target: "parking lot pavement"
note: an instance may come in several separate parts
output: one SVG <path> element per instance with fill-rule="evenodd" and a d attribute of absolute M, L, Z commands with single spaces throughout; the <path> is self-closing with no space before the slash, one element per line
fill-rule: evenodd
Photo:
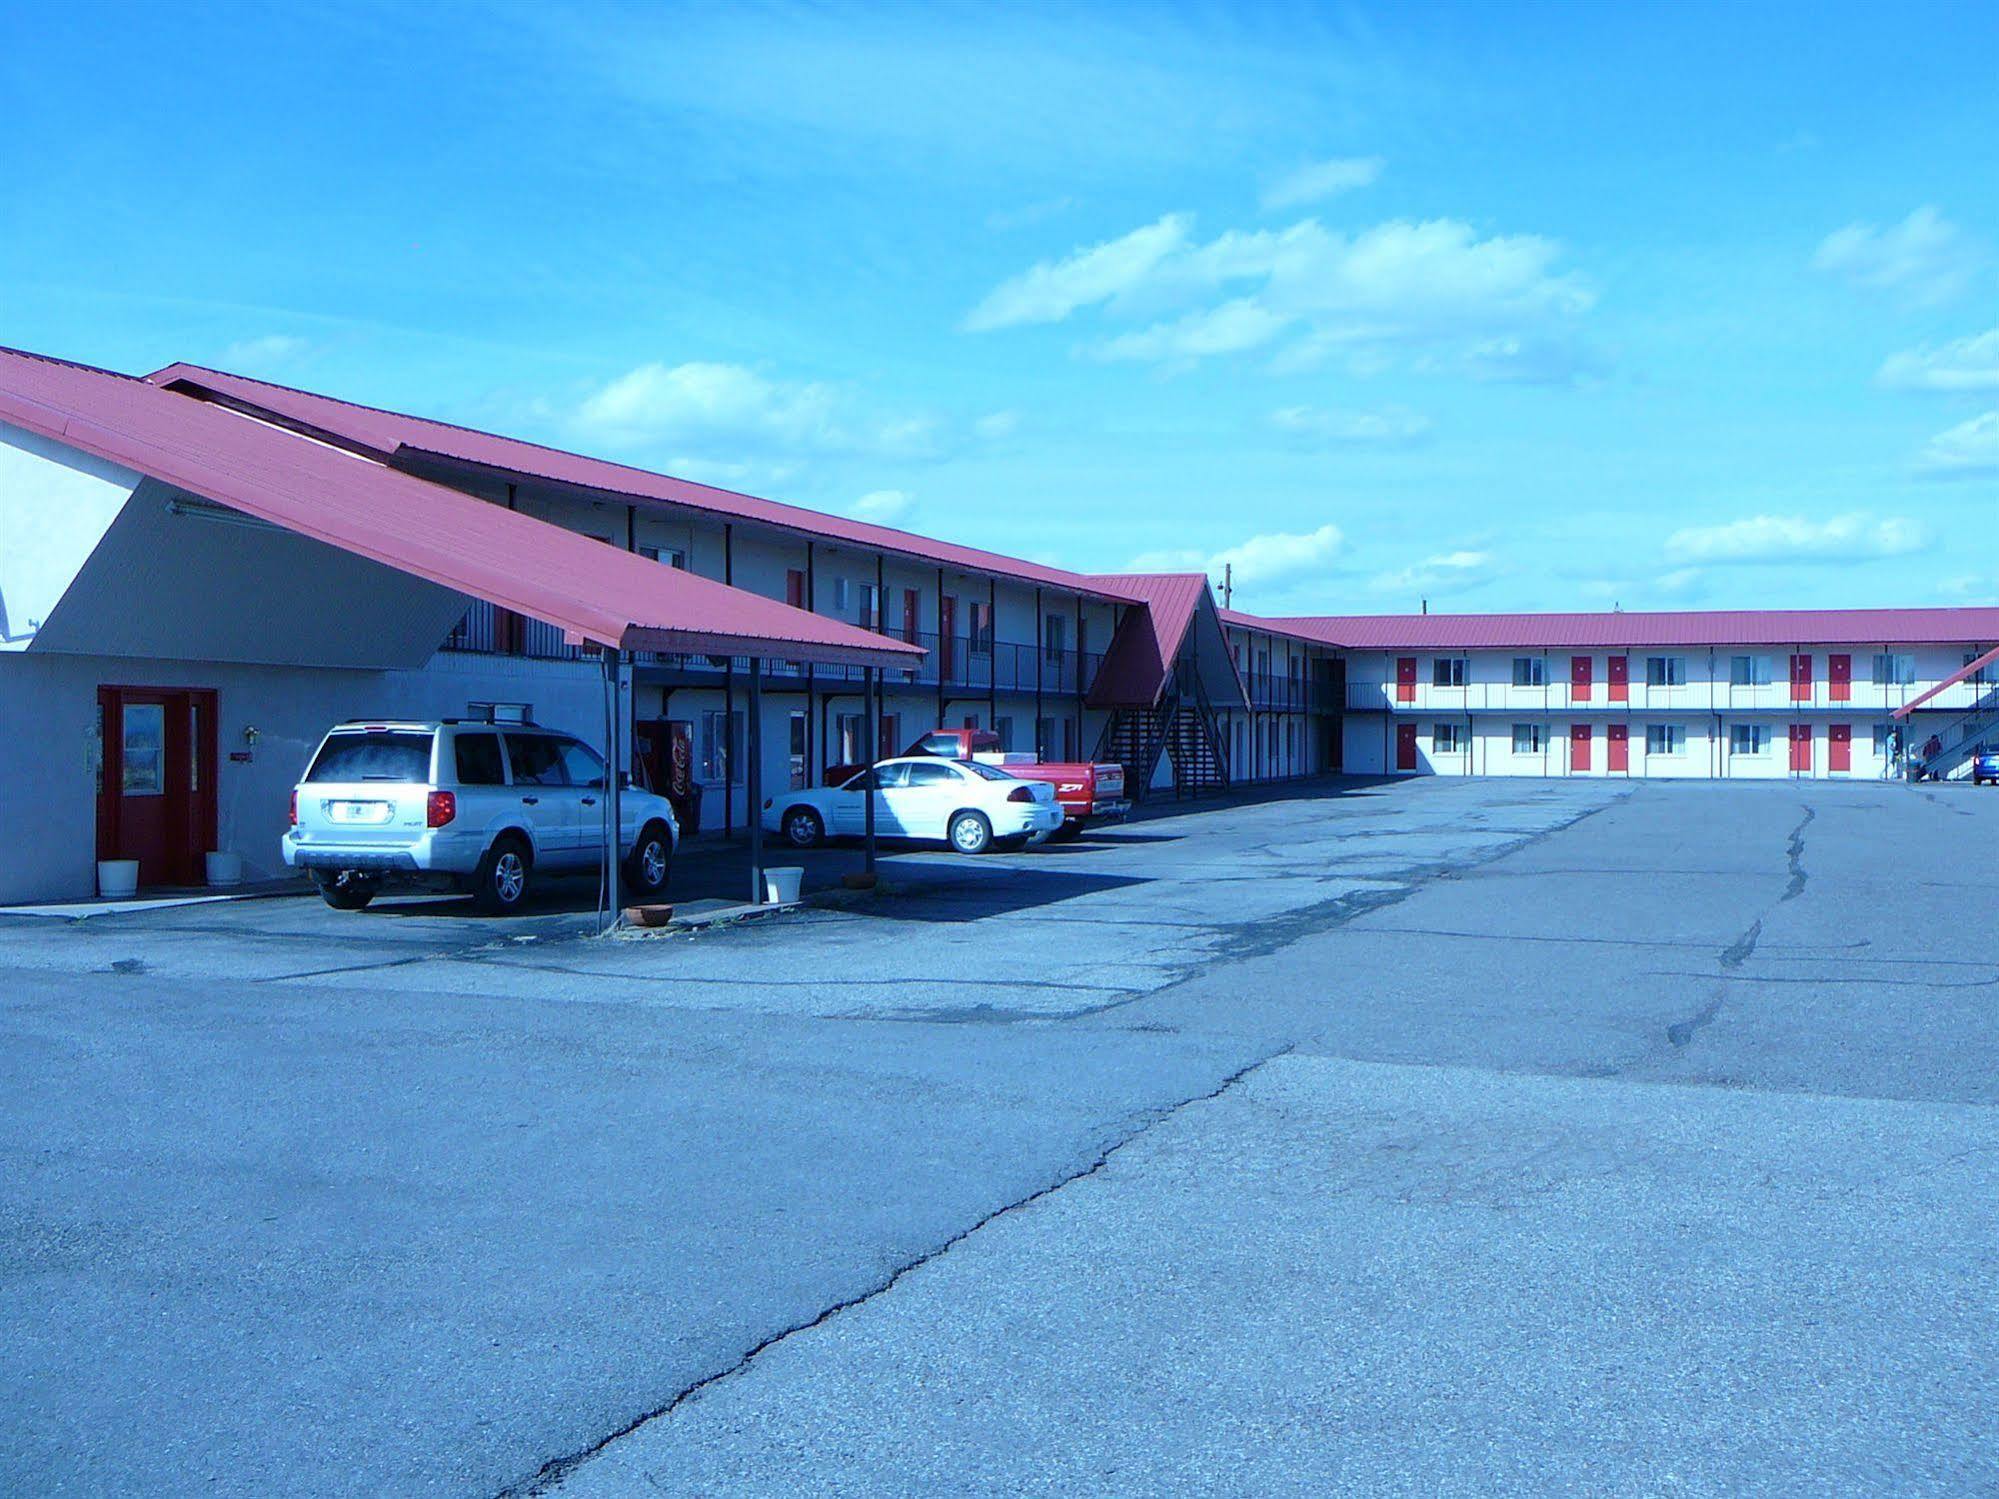
<path fill-rule="evenodd" d="M 70 925 L 0 920 L 0 1078 L 18 1125 L 0 1145 L 0 1464 L 31 1491 L 489 1493 L 554 1483 L 579 1493 L 1016 1491 L 1269 1490 L 1742 1489 L 1794 1458 L 1795 1487 L 1990 1488 L 1992 1357 L 1974 1331 L 1992 1324 L 1994 993 L 1999 798 L 1897 787 L 1433 781 L 1359 786 L 1157 818 L 1072 849 L 971 861 L 917 853 L 892 860 L 883 898 L 689 937 L 595 942 L 549 912 L 542 928 L 271 901 Z"/>

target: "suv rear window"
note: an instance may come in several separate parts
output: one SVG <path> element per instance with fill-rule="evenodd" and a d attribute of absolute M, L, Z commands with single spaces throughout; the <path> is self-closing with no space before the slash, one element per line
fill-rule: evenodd
<path fill-rule="evenodd" d="M 428 732 L 394 731 L 337 733 L 326 739 L 305 778 L 309 782 L 375 782 L 428 783 L 430 774 L 432 736 Z"/>
<path fill-rule="evenodd" d="M 455 736 L 455 763 L 458 783 L 462 786 L 495 786 L 505 784 L 498 734 L 488 732 L 460 733 Z"/>

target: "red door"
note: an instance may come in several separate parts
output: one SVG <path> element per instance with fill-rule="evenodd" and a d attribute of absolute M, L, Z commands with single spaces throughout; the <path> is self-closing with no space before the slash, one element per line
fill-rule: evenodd
<path fill-rule="evenodd" d="M 796 608 L 806 608 L 806 588 L 807 578 L 804 570 L 796 569 L 788 569 L 786 576 L 786 601 L 789 606 Z"/>
<path fill-rule="evenodd" d="M 902 637 L 905 643 L 915 644 L 919 642 L 920 626 L 920 601 L 919 590 L 912 588 L 905 588 L 903 592 Z"/>
<path fill-rule="evenodd" d="M 1593 659 L 1590 655 L 1571 657 L 1571 694 L 1573 702 L 1581 703 L 1591 701 L 1593 682 Z"/>
<path fill-rule="evenodd" d="M 1418 767 L 1418 726 L 1413 723 L 1397 724 L 1396 757 L 1396 770 L 1401 771 L 1415 771 Z"/>
<path fill-rule="evenodd" d="M 938 646 L 941 676 L 940 680 L 948 681 L 952 679 L 954 663 L 953 637 L 955 630 L 956 607 L 957 601 L 954 596 L 939 596 L 939 637 Z"/>
<path fill-rule="evenodd" d="M 1827 665 L 1828 673 L 1829 699 L 1836 702 L 1849 701 L 1851 696 L 1851 656 L 1847 654 L 1828 655 Z"/>
<path fill-rule="evenodd" d="M 1570 768 L 1572 773 L 1588 773 L 1591 768 L 1591 748 L 1592 730 L 1589 724 L 1572 724 L 1570 732 Z"/>
<path fill-rule="evenodd" d="M 1813 678 L 1813 657 L 1806 652 L 1791 655 L 1790 668 L 1791 695 L 1794 702 L 1809 702 L 1812 696 Z"/>
<path fill-rule="evenodd" d="M 1809 774 L 1812 770 L 1812 739 L 1810 724 L 1792 724 L 1789 730 L 1790 752 L 1790 768 L 1793 773 Z"/>
<path fill-rule="evenodd" d="M 1620 655 L 1607 657 L 1607 670 L 1608 700 L 1612 702 L 1628 702 L 1628 657 Z"/>
<path fill-rule="evenodd" d="M 141 885 L 195 885 L 204 882 L 204 853 L 216 847 L 216 696 L 214 691 L 101 687 L 98 694 L 102 737 L 102 768 L 98 799 L 97 844 L 99 859 L 137 859 Z"/>
<path fill-rule="evenodd" d="M 1614 774 L 1628 774 L 1628 726 L 1621 724 L 1612 724 L 1607 727 L 1607 772 Z"/>
<path fill-rule="evenodd" d="M 1833 724 L 1828 726 L 1828 768 L 1830 773 L 1849 773 L 1851 769 L 1851 726 L 1847 724 Z"/>
<path fill-rule="evenodd" d="M 1412 657 L 1399 657 L 1396 664 L 1396 693 L 1397 701 L 1403 703 L 1413 703 L 1415 699 L 1417 660 Z"/>

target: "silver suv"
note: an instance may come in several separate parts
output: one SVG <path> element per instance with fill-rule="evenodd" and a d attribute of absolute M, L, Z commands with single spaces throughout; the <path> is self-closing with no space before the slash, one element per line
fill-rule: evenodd
<path fill-rule="evenodd" d="M 531 724 L 445 721 L 353 721 L 335 727 L 325 736 L 294 793 L 282 852 L 287 866 L 309 871 L 328 905 L 359 910 L 386 886 L 468 890 L 488 912 L 518 908 L 535 876 L 597 869 L 607 813 L 604 760 L 576 737 Z M 665 889 L 679 830 L 668 801 L 643 789 L 621 788 L 621 852 L 627 891 L 653 898 Z"/>

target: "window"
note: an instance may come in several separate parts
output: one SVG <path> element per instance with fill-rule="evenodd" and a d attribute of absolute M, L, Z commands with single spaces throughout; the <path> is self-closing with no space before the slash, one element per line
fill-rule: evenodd
<path fill-rule="evenodd" d="M 852 586 L 847 578 L 835 578 L 833 582 L 833 607 L 836 613 L 843 616 L 847 614 L 851 604 Z"/>
<path fill-rule="evenodd" d="M 1686 660 L 1682 657 L 1653 656 L 1646 659 L 1646 680 L 1648 687 L 1676 687 L 1684 685 L 1686 680 Z"/>
<path fill-rule="evenodd" d="M 456 735 L 454 749 L 457 782 L 463 786 L 497 786 L 505 782 L 498 735 L 494 733 L 467 733 L 461 731 Z"/>
<path fill-rule="evenodd" d="M 968 628 L 969 648 L 974 654 L 989 655 L 993 650 L 994 610 L 988 602 L 972 601 L 969 605 L 969 621 Z"/>
<path fill-rule="evenodd" d="M 881 624 L 879 591 L 875 585 L 863 583 L 857 587 L 858 608 L 854 618 L 856 623 L 864 629 L 878 630 Z"/>
<path fill-rule="evenodd" d="M 1992 680 L 1991 667 L 1983 667 L 1971 674 L 1969 681 L 1975 686 L 1983 687 Z M 1979 648 L 1965 651 L 1962 666 L 1969 666 L 1987 652 Z"/>
<path fill-rule="evenodd" d="M 1051 613 L 1044 621 L 1044 646 L 1047 659 L 1052 662 L 1060 660 L 1065 653 L 1067 636 L 1067 617 Z"/>
<path fill-rule="evenodd" d="M 559 787 L 569 784 L 559 741 L 550 735 L 509 734 L 505 736 L 514 784 Z"/>
<path fill-rule="evenodd" d="M 1759 655 L 1736 655 L 1731 658 L 1730 681 L 1733 687 L 1757 687 L 1771 685 L 1772 662 L 1770 657 Z"/>
<path fill-rule="evenodd" d="M 164 794 L 164 753 L 165 709 L 163 704 L 127 702 L 122 707 L 122 793 L 126 795 L 147 796 Z M 425 751 L 420 772 L 412 777 L 395 776 L 382 778 L 425 780 L 428 772 L 428 736 L 420 736 Z M 340 776 L 309 774 L 307 780 L 363 779 L 359 776 Z M 324 764 L 328 755 L 322 750 L 319 763 Z"/>
<path fill-rule="evenodd" d="M 1649 725 L 1646 732 L 1646 749 L 1648 755 L 1677 756 L 1685 753 L 1685 728 L 1677 725 Z"/>
<path fill-rule="evenodd" d="M 996 717 L 994 727 L 998 742 L 998 749 L 1002 752 L 1011 752 L 1014 747 L 1014 718 L 1008 714 Z"/>
<path fill-rule="evenodd" d="M 1537 755 L 1543 753 L 1546 747 L 1546 731 L 1544 725 L 1531 723 L 1517 723 L 1512 726 L 1512 748 L 1515 755 Z"/>
<path fill-rule="evenodd" d="M 1023 779 L 1005 770 L 976 762 L 960 762 L 955 767 L 961 778 L 965 775 L 971 775 L 988 781 L 1009 782 L 1017 782 Z"/>
<path fill-rule="evenodd" d="M 605 768 L 603 759 L 592 749 L 575 740 L 562 739 L 555 741 L 569 785 L 600 790 L 605 784 Z"/>
<path fill-rule="evenodd" d="M 1876 758 L 1885 760 L 1893 757 L 1896 742 L 1896 726 L 1891 723 L 1877 723 L 1873 725 L 1872 735 L 1873 751 Z"/>
<path fill-rule="evenodd" d="M 1915 665 L 1913 655 L 1905 653 L 1878 653 L 1873 656 L 1872 675 L 1872 684 L 1879 686 L 1912 684 L 1915 679 Z"/>
<path fill-rule="evenodd" d="M 1513 657 L 1512 670 L 1512 685 L 1516 687 L 1535 688 L 1545 685 L 1545 660 L 1538 656 Z"/>
<path fill-rule="evenodd" d="M 429 732 L 391 731 L 342 733 L 329 736 L 305 778 L 308 782 L 349 782 L 368 781 L 424 783 L 430 780 L 432 736 Z M 134 742 L 132 725 L 134 710 L 148 705 L 128 704 L 126 708 L 125 789 L 159 790 L 157 760 L 152 765 L 150 786 L 134 788 Z M 157 738 L 152 752 L 157 756 Z"/>
<path fill-rule="evenodd" d="M 856 713 L 837 713 L 834 720 L 833 759 L 836 764 L 852 764 L 862 762 L 866 753 L 863 738 L 865 723 L 864 715 Z"/>
<path fill-rule="evenodd" d="M 941 762 L 911 763 L 907 768 L 906 785 L 912 789 L 919 789 L 955 786 L 961 778 L 952 766 Z"/>
<path fill-rule="evenodd" d="M 663 563 L 679 570 L 686 570 L 686 553 L 681 550 L 648 545 L 642 545 L 637 548 L 639 555 L 648 559 Z"/>
<path fill-rule="evenodd" d="M 1769 745 L 1769 727 L 1764 725 L 1734 724 L 1730 730 L 1730 755 L 1760 755 L 1767 752 Z"/>
<path fill-rule="evenodd" d="M 740 781 L 743 765 L 744 714 L 740 709 L 728 714 L 720 710 L 707 710 L 702 713 L 700 749 L 700 774 L 703 781 L 736 783 Z"/>
<path fill-rule="evenodd" d="M 1466 684 L 1468 663 L 1465 657 L 1436 657 L 1433 662 L 1433 686 L 1440 687 L 1461 688 Z"/>
<path fill-rule="evenodd" d="M 954 759 L 960 750 L 960 741 L 956 735 L 937 733 L 925 737 L 916 747 L 916 753 Z"/>
<path fill-rule="evenodd" d="M 1462 753 L 1465 745 L 1465 733 L 1462 725 L 1444 723 L 1433 724 L 1432 743 L 1432 753 L 1438 755 Z M 1287 719 L 1287 730 L 1291 726 Z"/>

